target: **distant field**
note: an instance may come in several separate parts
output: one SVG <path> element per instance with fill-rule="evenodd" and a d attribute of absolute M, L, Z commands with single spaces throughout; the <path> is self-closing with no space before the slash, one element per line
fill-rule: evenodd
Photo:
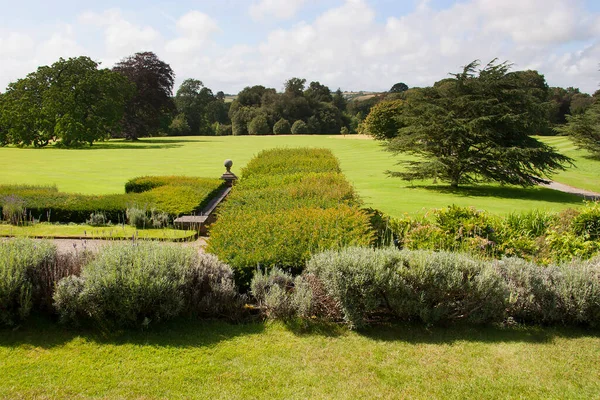
<path fill-rule="evenodd" d="M 394 164 L 398 159 L 383 150 L 378 142 L 360 139 L 353 136 L 306 136 L 220 137 L 153 138 L 131 143 L 117 140 L 98 144 L 89 149 L 70 150 L 50 148 L 36 149 L 0 148 L 0 184 L 56 184 L 61 191 L 95 194 L 120 193 L 124 191 L 124 183 L 134 177 L 144 175 L 178 175 L 218 177 L 224 172 L 223 162 L 227 157 L 234 160 L 233 171 L 238 174 L 243 166 L 262 149 L 277 147 L 329 147 L 340 160 L 343 171 L 356 188 L 367 205 L 397 216 L 452 204 L 470 205 L 496 213 L 505 213 L 536 208 L 555 210 L 581 205 L 579 197 L 541 188 L 526 189 L 493 185 L 465 188 L 453 192 L 445 185 L 432 185 L 432 181 L 408 183 L 386 176 L 385 170 L 398 168 Z M 574 150 L 566 138 L 544 138 L 544 140 L 557 146 L 576 159 L 578 167 L 558 175 L 556 180 L 570 185 L 600 191 L 600 183 L 597 178 L 600 162 L 585 159 L 582 152 Z"/>

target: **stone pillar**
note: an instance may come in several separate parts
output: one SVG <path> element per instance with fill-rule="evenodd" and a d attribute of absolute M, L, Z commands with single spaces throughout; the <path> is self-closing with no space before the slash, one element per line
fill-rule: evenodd
<path fill-rule="evenodd" d="M 232 187 L 234 183 L 237 179 L 237 176 L 231 172 L 231 168 L 233 165 L 233 161 L 229 159 L 225 160 L 224 165 L 226 169 L 226 171 L 221 177 L 226 183 L 227 187 Z"/>

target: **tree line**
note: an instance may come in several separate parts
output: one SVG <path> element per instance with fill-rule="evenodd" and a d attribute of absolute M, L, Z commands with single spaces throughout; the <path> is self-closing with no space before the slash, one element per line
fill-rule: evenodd
<path fill-rule="evenodd" d="M 185 79 L 173 96 L 175 74 L 169 65 L 149 51 L 125 57 L 111 69 L 102 68 L 98 63 L 85 56 L 60 60 L 49 66 L 44 66 L 9 85 L 5 93 L 0 94 L 0 145 L 12 145 L 42 147 L 52 143 L 58 146 L 77 147 L 112 138 L 135 139 L 163 135 L 181 136 L 192 135 L 248 135 L 320 133 L 327 134 L 364 133 L 386 138 L 397 134 L 398 108 L 408 101 L 438 89 L 448 83 L 447 79 L 437 83 L 431 88 L 412 88 L 399 81 L 386 92 L 350 100 L 339 88 L 334 91 L 320 82 L 294 77 L 286 81 L 282 91 L 259 85 L 245 87 L 231 102 L 221 90 L 215 94 L 198 79 Z M 537 100 L 543 104 L 539 120 L 530 132 L 549 135 L 562 132 L 568 121 L 578 122 L 579 130 L 589 130 L 592 112 L 586 114 L 588 109 L 597 107 L 599 92 L 591 96 L 574 88 L 548 88 L 543 77 L 535 71 L 519 71 L 525 79 L 518 84 L 535 91 Z"/>

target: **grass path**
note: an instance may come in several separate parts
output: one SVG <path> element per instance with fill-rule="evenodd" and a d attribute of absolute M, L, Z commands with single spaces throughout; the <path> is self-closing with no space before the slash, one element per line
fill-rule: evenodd
<path fill-rule="evenodd" d="M 309 333 L 287 328 L 278 324 L 248 324 L 234 325 L 218 322 L 189 322 L 183 321 L 148 332 L 131 332 L 110 336 L 82 331 L 71 331 L 47 323 L 12 331 L 0 331 L 0 398 L 204 398 L 227 399 L 267 398 L 280 399 L 373 399 L 430 398 L 457 399 L 471 398 L 586 399 L 595 398 L 600 392 L 600 339 L 598 332 L 544 328 L 471 328 L 461 327 L 428 329 L 411 326 L 380 327 L 358 333 L 339 329 L 322 329 Z"/>
<path fill-rule="evenodd" d="M 387 176 L 384 171 L 397 168 L 394 163 L 399 159 L 384 151 L 377 141 L 337 136 L 293 136 L 159 138 L 147 139 L 134 143 L 119 141 L 100 143 L 89 149 L 68 150 L 51 148 L 37 149 L 0 148 L 0 183 L 55 184 L 63 191 L 101 194 L 108 193 L 121 193 L 127 180 L 140 175 L 181 175 L 217 177 L 224 173 L 223 160 L 229 158 L 234 160 L 233 171 L 239 174 L 242 167 L 256 154 L 263 149 L 277 147 L 329 147 L 340 160 L 343 171 L 356 188 L 367 205 L 396 216 L 454 204 L 477 207 L 495 213 L 529 210 L 534 208 L 557 210 L 580 205 L 582 201 L 580 197 L 544 188 L 526 189 L 496 185 L 484 185 L 451 190 L 445 185 L 434 185 L 429 181 L 408 183 Z M 600 191 L 597 174 L 600 169 L 600 161 L 588 160 L 579 152 L 570 147 L 567 138 L 542 138 L 577 158 L 578 168 L 557 175 L 556 181 L 594 191 Z"/>

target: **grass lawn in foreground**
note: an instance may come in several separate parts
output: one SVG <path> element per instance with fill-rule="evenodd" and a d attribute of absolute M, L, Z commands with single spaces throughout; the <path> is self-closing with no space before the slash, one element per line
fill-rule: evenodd
<path fill-rule="evenodd" d="M 196 239 L 197 232 L 193 231 L 170 229 L 137 229 L 128 225 L 118 225 L 102 227 L 95 227 L 87 225 L 65 225 L 42 223 L 26 226 L 14 226 L 6 224 L 0 224 L 0 237 L 6 237 L 11 236 L 18 237 L 41 238 L 63 238 L 86 239 L 129 239 L 133 238 L 171 241 L 190 240 Z"/>
<path fill-rule="evenodd" d="M 504 213 L 534 209 L 557 210 L 582 205 L 579 197 L 541 188 L 526 189 L 496 185 L 486 185 L 462 188 L 452 192 L 447 185 L 433 185 L 431 181 L 409 183 L 386 176 L 385 171 L 397 169 L 396 162 L 401 159 L 383 150 L 379 142 L 354 136 L 289 135 L 285 136 L 264 136 L 160 138 L 145 139 L 135 143 L 118 140 L 96 144 L 91 148 L 69 150 L 52 148 L 36 149 L 0 148 L 0 183 L 49 185 L 56 184 L 61 191 L 95 194 L 122 193 L 126 181 L 134 177 L 144 175 L 178 175 L 218 177 L 224 172 L 223 162 L 227 157 L 234 160 L 233 172 L 239 174 L 243 166 L 261 150 L 276 147 L 322 147 L 331 149 L 339 159 L 344 173 L 357 190 L 367 205 L 396 216 L 454 204 L 475 207 L 495 213 Z M 561 182 L 575 186 L 577 177 L 586 175 L 595 165 L 600 171 L 600 161 L 585 161 L 590 163 L 590 169 L 571 170 Z"/>
<path fill-rule="evenodd" d="M 419 326 L 381 326 L 358 333 L 339 328 L 321 328 L 309 333 L 289 329 L 279 324 L 239 324 L 181 321 L 148 331 L 126 332 L 116 336 L 77 330 L 70 331 L 42 320 L 32 322 L 15 330 L 0 330 L 0 398 L 211 398 L 228 399 L 270 398 L 277 399 L 357 399 L 434 398 L 453 399 L 476 398 L 595 399 L 600 391 L 600 336 L 598 332 L 575 329 L 539 328 L 486 328 L 460 327 L 427 329 Z"/>

